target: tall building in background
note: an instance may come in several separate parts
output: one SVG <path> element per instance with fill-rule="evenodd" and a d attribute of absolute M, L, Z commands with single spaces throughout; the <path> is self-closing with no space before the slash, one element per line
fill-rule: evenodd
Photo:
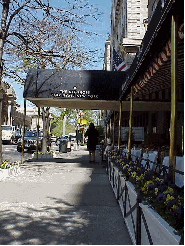
<path fill-rule="evenodd" d="M 110 71 L 111 69 L 110 59 L 111 53 L 110 54 L 111 48 L 111 44 L 110 39 L 108 39 L 105 44 L 104 60 L 103 70 Z"/>
<path fill-rule="evenodd" d="M 139 49 L 141 42 L 144 36 L 147 29 L 148 17 L 148 0 L 112 0 L 111 9 L 111 33 L 110 37 L 111 43 L 111 69 L 113 65 L 113 47 L 116 51 L 125 62 L 128 67 L 130 66 L 136 54 Z"/>
<path fill-rule="evenodd" d="M 112 0 L 111 7 L 111 33 L 109 38 L 106 42 L 105 45 L 104 62 L 103 69 L 109 71 L 127 71 L 132 63 L 135 56 L 139 49 L 144 36 L 147 29 L 148 21 L 148 6 L 149 0 Z M 104 118 L 109 117 L 107 116 L 112 113 L 109 109 L 104 112 Z M 118 65 L 118 67 L 123 65 L 127 68 L 124 70 L 115 69 L 115 66 Z M 115 63 L 122 59 L 119 64 Z M 115 52 L 116 54 L 117 60 L 115 60 Z M 118 58 L 119 55 L 121 59 Z"/>

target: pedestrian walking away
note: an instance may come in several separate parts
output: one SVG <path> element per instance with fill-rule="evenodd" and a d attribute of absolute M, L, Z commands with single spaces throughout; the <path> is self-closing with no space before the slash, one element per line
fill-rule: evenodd
<path fill-rule="evenodd" d="M 98 140 L 99 134 L 93 123 L 90 123 L 89 128 L 88 127 L 86 134 L 85 132 L 85 137 L 88 137 L 88 142 L 89 158 L 89 162 L 95 162 L 95 155 L 96 145 L 98 144 Z"/>

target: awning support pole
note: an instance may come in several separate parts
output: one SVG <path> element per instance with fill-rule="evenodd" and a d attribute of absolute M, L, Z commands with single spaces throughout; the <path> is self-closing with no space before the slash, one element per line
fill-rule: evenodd
<path fill-rule="evenodd" d="M 115 119 L 116 115 L 115 117 L 116 113 L 114 110 L 114 115 L 113 128 L 113 149 L 114 151 L 115 139 Z"/>
<path fill-rule="evenodd" d="M 40 128 L 39 124 L 40 112 L 40 107 L 38 107 L 38 115 L 37 128 L 37 132 L 36 145 L 36 159 L 38 159 L 38 145 L 39 131 L 39 126 Z"/>
<path fill-rule="evenodd" d="M 172 182 L 174 182 L 175 176 L 174 172 L 175 166 L 175 160 L 176 150 L 175 146 L 176 134 L 176 126 L 177 106 L 177 100 L 176 96 L 177 82 L 177 21 L 175 16 L 173 14 L 172 18 L 171 31 L 171 113 L 170 132 L 170 140 L 169 159 L 169 168 L 170 166 L 169 173 L 169 178 L 170 178 Z"/>
<path fill-rule="evenodd" d="M 24 143 L 25 129 L 25 125 L 26 111 L 26 99 L 24 99 L 24 108 L 23 123 L 23 127 L 22 142 L 22 151 L 21 160 L 21 164 L 23 164 L 24 160 Z"/>
<path fill-rule="evenodd" d="M 121 126 L 122 112 L 122 101 L 120 101 L 120 105 L 119 118 L 119 129 L 118 142 L 118 151 L 120 151 L 121 139 Z"/>
<path fill-rule="evenodd" d="M 131 89 L 130 104 L 130 111 L 129 124 L 129 128 L 128 143 L 128 159 L 130 159 L 131 155 L 131 149 L 132 133 L 132 123 L 133 107 L 133 88 L 131 85 Z"/>

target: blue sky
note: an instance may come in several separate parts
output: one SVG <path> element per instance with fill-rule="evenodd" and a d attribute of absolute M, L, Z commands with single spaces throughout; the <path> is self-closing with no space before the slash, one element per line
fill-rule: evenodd
<path fill-rule="evenodd" d="M 110 18 L 111 4 L 111 0 L 89 0 L 89 4 L 91 5 L 92 4 L 100 10 L 103 14 L 101 18 L 101 21 L 93 21 L 89 24 L 92 24 L 88 28 L 92 31 L 97 33 L 99 35 L 94 39 L 92 40 L 87 38 L 83 41 L 87 47 L 91 48 L 92 49 L 98 49 L 100 54 L 98 55 L 102 58 L 97 61 L 99 62 L 94 63 L 94 66 L 87 67 L 87 69 L 92 70 L 102 70 L 103 66 L 103 60 L 104 52 L 105 42 L 107 39 L 110 32 Z M 23 106 L 23 86 L 22 86 L 15 83 L 12 84 L 16 93 L 17 98 L 17 102 L 22 106 Z M 50 2 L 53 6 L 53 4 L 57 6 L 61 5 L 61 3 L 65 1 L 62 0 L 50 0 Z M 72 1 L 74 0 L 70 0 L 68 1 Z M 95 56 L 95 60 L 97 60 L 96 58 Z"/>

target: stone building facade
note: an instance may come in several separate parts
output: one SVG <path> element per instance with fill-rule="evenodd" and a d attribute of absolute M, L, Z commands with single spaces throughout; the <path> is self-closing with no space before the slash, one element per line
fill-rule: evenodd
<path fill-rule="evenodd" d="M 15 126 L 16 130 L 18 128 L 22 128 L 23 124 L 23 113 L 18 111 L 19 107 L 19 106 L 16 100 L 16 95 L 14 90 L 11 84 L 7 83 L 4 83 L 4 92 L 2 100 L 2 104 L 1 121 L 1 125 L 10 125 Z M 25 123 L 28 128 L 30 128 L 31 124 L 31 118 L 28 116 L 26 116 L 25 119 Z"/>
<path fill-rule="evenodd" d="M 110 71 L 111 71 L 111 65 L 110 61 L 111 53 L 111 43 L 110 39 L 108 39 L 105 44 L 104 60 L 103 70 Z"/>
<path fill-rule="evenodd" d="M 148 14 L 148 10 L 147 6 L 148 4 L 148 0 L 112 0 L 111 9 L 111 41 L 112 45 L 111 46 L 115 48 L 118 54 L 125 60 L 127 65 L 130 66 L 138 50 L 147 28 Z M 111 58 L 111 64 L 112 62 L 112 56 Z"/>

